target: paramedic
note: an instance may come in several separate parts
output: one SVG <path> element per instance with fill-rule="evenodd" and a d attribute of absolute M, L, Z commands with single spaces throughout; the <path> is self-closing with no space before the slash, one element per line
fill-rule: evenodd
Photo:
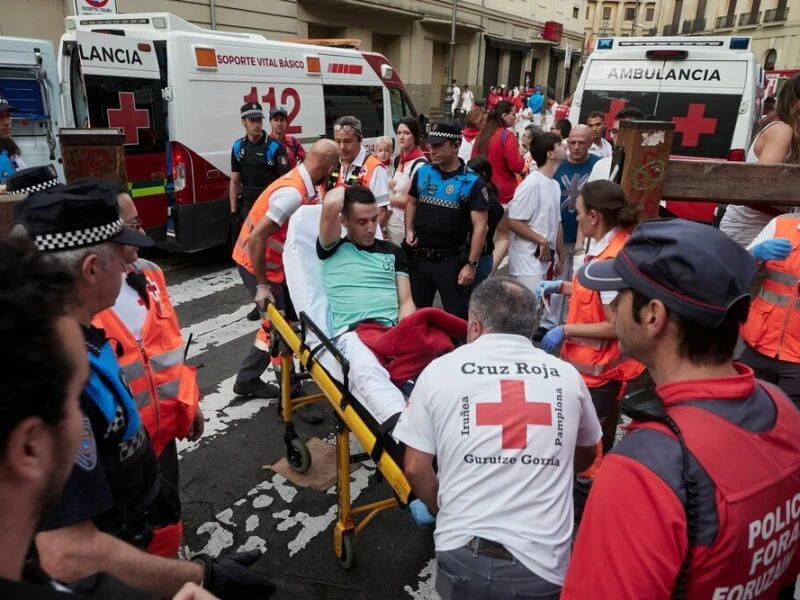
<path fill-rule="evenodd" d="M 592 462 L 601 431 L 585 382 L 571 365 L 532 346 L 531 339 L 535 326 L 535 295 L 523 285 L 508 277 L 491 277 L 479 285 L 471 295 L 467 344 L 435 360 L 423 371 L 394 430 L 394 437 L 407 445 L 403 467 L 413 491 L 437 517 L 434 534 L 438 567 L 435 587 L 443 599 L 458 598 L 482 599 L 522 597 L 557 599 L 567 570 L 573 525 L 571 490 L 574 471 L 586 468 Z M 434 458 L 438 464 L 438 478 L 434 468 Z"/>
<path fill-rule="evenodd" d="M 204 424 L 195 369 L 184 363 L 185 345 L 177 315 L 171 303 L 163 271 L 155 264 L 139 257 L 136 246 L 125 245 L 123 249 L 123 259 L 126 266 L 120 291 L 114 306 L 103 311 L 95 317 L 93 324 L 104 330 L 114 349 L 157 457 L 159 470 L 175 488 L 179 489 L 179 467 L 176 439 L 197 440 L 202 435 Z M 162 556 L 177 557 L 183 528 L 180 518 L 175 524 L 155 530 L 147 551 Z M 120 216 L 125 227 L 137 232 L 143 231 L 134 202 L 124 184 L 116 187 Z"/>
<path fill-rule="evenodd" d="M 350 331 L 351 326 L 367 321 L 376 321 L 391 327 L 415 310 L 411 292 L 405 257 L 398 246 L 375 237 L 380 214 L 373 193 L 364 186 L 336 187 L 324 196 L 316 254 L 322 262 L 322 279 L 330 306 L 332 327 L 338 349 L 350 360 L 350 381 L 355 391 L 382 399 L 377 411 L 372 411 L 375 418 L 382 423 L 402 410 L 405 400 L 401 391 L 392 383 L 388 373 L 354 331 Z M 342 226 L 346 227 L 347 237 L 340 237 Z"/>
<path fill-rule="evenodd" d="M 269 114 L 270 118 L 271 136 L 281 142 L 285 149 L 287 154 L 289 168 L 295 168 L 299 162 L 305 161 L 306 152 L 301 143 L 294 136 L 286 135 L 288 114 L 285 108 L 277 106 L 271 109 Z"/>
<path fill-rule="evenodd" d="M 485 183 L 479 175 L 467 167 L 457 154 L 461 138 L 461 129 L 454 123 L 438 122 L 426 139 L 431 148 L 431 162 L 419 168 L 413 178 L 405 211 L 406 236 L 405 241 L 410 258 L 411 288 L 415 305 L 419 307 L 432 307 L 436 291 L 440 294 L 444 309 L 449 313 L 466 319 L 470 291 L 483 250 L 488 227 L 489 196 Z"/>
<path fill-rule="evenodd" d="M 367 149 L 362 145 L 363 132 L 360 120 L 353 116 L 344 116 L 337 119 L 333 126 L 334 140 L 340 151 L 340 163 L 338 168 L 331 176 L 325 189 L 344 185 L 349 186 L 357 185 L 368 187 L 375 197 L 379 212 L 379 223 L 382 230 L 386 225 L 390 216 L 389 177 L 388 171 L 378 158 L 369 153 Z"/>
<path fill-rule="evenodd" d="M 339 153 L 336 146 L 332 141 L 324 139 L 314 143 L 305 161 L 271 184 L 258 198 L 243 225 L 233 251 L 233 257 L 240 275 L 260 311 L 264 312 L 266 301 L 270 302 L 290 320 L 296 320 L 286 284 L 283 266 L 283 249 L 291 216 L 301 205 L 318 203 L 317 186 L 327 179 L 339 161 Z M 250 350 L 240 368 L 233 388 L 235 393 L 242 396 L 268 398 L 277 396 L 278 388 L 260 379 L 270 362 L 269 320 L 262 317 L 262 325 L 257 334 L 254 346 Z M 300 417 L 309 413 L 301 410 Z"/>
<path fill-rule="evenodd" d="M 746 320 L 757 267 L 747 251 L 715 228 L 679 219 L 642 222 L 615 259 L 593 262 L 577 273 L 581 285 L 599 291 L 619 291 L 615 304 L 615 327 L 623 354 L 644 362 L 657 386 L 627 398 L 622 410 L 634 419 L 625 437 L 606 458 L 589 497 L 561 598 L 608 598 L 775 598 L 797 578 L 800 567 L 797 552 L 800 523 L 800 413 L 779 389 L 756 379 L 751 368 L 732 361 L 741 322 Z M 621 522 L 637 524 L 633 527 L 619 527 Z"/>
<path fill-rule="evenodd" d="M 32 194 L 16 205 L 14 235 L 26 235 L 53 261 L 70 268 L 75 280 L 75 312 L 82 326 L 90 368 L 89 380 L 81 396 L 81 440 L 62 499 L 47 512 L 35 541 L 43 569 L 56 578 L 72 582 L 100 571 L 106 572 L 133 586 L 160 596 L 172 596 L 187 582 L 206 583 L 216 595 L 240 598 L 266 595 L 275 588 L 270 582 L 241 565 L 251 565 L 260 555 L 245 553 L 218 559 L 198 555 L 194 561 L 180 561 L 147 554 L 141 550 L 147 546 L 153 529 L 177 522 L 176 490 L 158 472 L 154 452 L 116 358 L 102 330 L 90 326 L 95 314 L 113 305 L 122 284 L 123 245 L 144 246 L 153 242 L 143 233 L 124 227 L 119 215 L 116 194 L 110 189 L 87 183 L 78 183 Z"/>
<path fill-rule="evenodd" d="M 233 145 L 231 155 L 231 175 L 229 191 L 230 210 L 234 224 L 240 224 L 247 216 L 253 204 L 264 189 L 276 179 L 290 170 L 289 161 L 286 151 L 280 141 L 267 135 L 263 128 L 263 110 L 258 102 L 244 104 L 241 108 L 241 119 L 246 135 L 236 140 Z M 231 232 L 236 235 L 238 228 Z"/>

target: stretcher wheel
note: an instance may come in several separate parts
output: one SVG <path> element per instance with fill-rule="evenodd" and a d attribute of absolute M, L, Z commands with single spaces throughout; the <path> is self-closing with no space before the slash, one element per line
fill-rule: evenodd
<path fill-rule="evenodd" d="M 310 469 L 312 462 L 312 458 L 309 450 L 305 442 L 298 438 L 293 438 L 287 445 L 287 460 L 292 469 L 299 473 L 305 473 Z"/>
<path fill-rule="evenodd" d="M 355 536 L 353 532 L 343 532 L 342 537 L 341 554 L 337 557 L 343 569 L 348 570 L 354 566 L 356 559 L 356 547 Z"/>

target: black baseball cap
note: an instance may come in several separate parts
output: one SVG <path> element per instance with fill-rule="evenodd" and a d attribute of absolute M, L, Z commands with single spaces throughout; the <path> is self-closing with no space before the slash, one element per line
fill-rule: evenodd
<path fill-rule="evenodd" d="M 18 108 L 10 103 L 6 98 L 0 95 L 0 113 L 7 112 L 14 112 L 18 111 Z"/>
<path fill-rule="evenodd" d="M 456 123 L 444 121 L 434 124 L 426 139 L 429 144 L 434 145 L 440 144 L 447 140 L 460 141 L 462 137 L 462 132 L 460 127 Z"/>
<path fill-rule="evenodd" d="M 247 103 L 241 106 L 240 115 L 242 119 L 248 118 L 253 119 L 264 118 L 263 108 L 260 103 L 257 102 Z"/>
<path fill-rule="evenodd" d="M 752 256 L 742 247 L 717 229 L 710 226 L 681 219 L 644 221 L 638 226 L 616 258 L 594 262 L 582 268 L 577 274 L 579 282 L 587 288 L 599 291 L 634 289 L 649 298 L 661 300 L 669 310 L 699 324 L 716 327 L 723 322 L 731 308 L 742 298 L 748 297 L 757 273 L 757 266 Z"/>
<path fill-rule="evenodd" d="M 288 118 L 288 113 L 283 107 L 279 106 L 275 106 L 270 110 L 269 115 L 270 120 L 272 119 L 277 115 L 281 115 L 285 118 Z"/>
<path fill-rule="evenodd" d="M 119 214 L 116 191 L 108 187 L 89 182 L 58 186 L 31 194 L 14 207 L 15 223 L 24 226 L 39 251 L 54 252 L 98 245 L 108 241 L 140 247 L 150 247 L 155 243 L 149 236 L 124 226 Z"/>

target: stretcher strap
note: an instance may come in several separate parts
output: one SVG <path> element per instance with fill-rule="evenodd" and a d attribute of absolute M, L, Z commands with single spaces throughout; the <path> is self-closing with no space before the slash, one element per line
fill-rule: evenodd
<path fill-rule="evenodd" d="M 400 417 L 401 413 L 396 413 L 384 422 L 378 429 L 375 443 L 370 453 L 370 458 L 376 463 L 378 463 L 385 449 L 385 442 L 388 438 L 390 434 Z"/>

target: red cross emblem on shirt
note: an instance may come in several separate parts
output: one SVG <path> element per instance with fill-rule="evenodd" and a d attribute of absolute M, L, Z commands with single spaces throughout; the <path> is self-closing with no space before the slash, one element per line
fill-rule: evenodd
<path fill-rule="evenodd" d="M 118 127 L 123 129 L 125 137 L 125 145 L 139 144 L 139 129 L 146 129 L 150 128 L 150 118 L 148 109 L 137 109 L 135 103 L 135 97 L 133 92 L 118 92 L 120 108 L 116 109 L 107 109 L 107 118 L 109 127 Z"/>
<path fill-rule="evenodd" d="M 672 121 L 676 123 L 675 133 L 682 133 L 682 146 L 687 147 L 698 147 L 699 139 L 701 134 L 715 134 L 717 123 L 717 118 L 704 118 L 705 105 L 698 103 L 690 103 L 688 110 L 687 115 L 683 117 L 672 117 Z"/>
<path fill-rule="evenodd" d="M 476 405 L 476 425 L 500 425 L 502 429 L 502 449 L 523 449 L 527 447 L 527 425 L 552 425 L 552 406 L 548 403 L 526 401 L 524 381 L 518 380 L 501 380 L 501 402 L 494 402 L 480 403 Z"/>

